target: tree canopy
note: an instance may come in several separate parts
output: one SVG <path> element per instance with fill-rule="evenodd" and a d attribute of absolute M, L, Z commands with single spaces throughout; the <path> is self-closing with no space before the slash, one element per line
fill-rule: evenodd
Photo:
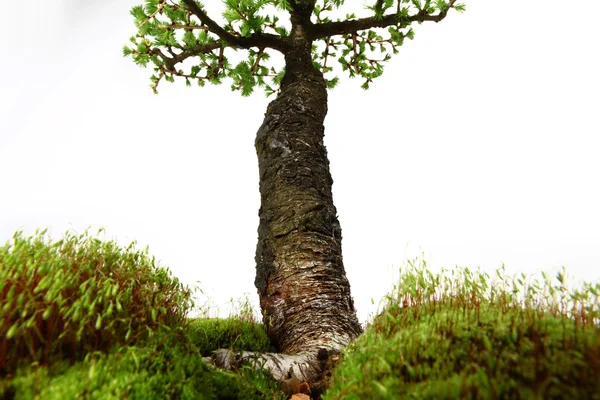
<path fill-rule="evenodd" d="M 227 79 L 231 81 L 231 89 L 248 97 L 257 86 L 263 88 L 267 96 L 277 92 L 286 67 L 273 56 L 274 51 L 284 54 L 294 45 L 294 26 L 299 19 L 309 19 L 308 32 L 302 32 L 312 41 L 312 57 L 314 66 L 322 72 L 330 89 L 338 83 L 340 71 L 362 79 L 362 87 L 367 90 L 371 82 L 383 73 L 384 65 L 404 42 L 406 38 L 413 39 L 414 33 L 411 23 L 443 20 L 451 8 L 463 12 L 466 6 L 454 0 L 377 0 L 374 5 L 365 7 L 367 16 L 357 17 L 356 11 L 347 13 L 343 8 L 344 0 L 223 0 L 222 23 L 210 17 L 201 2 L 193 0 L 146 0 L 145 4 L 133 7 L 131 13 L 135 20 L 137 32 L 123 49 L 123 55 L 132 57 L 137 64 L 145 67 L 151 63 L 154 70 L 151 87 L 155 93 L 162 79 L 173 83 L 176 77 L 183 78 L 189 87 L 194 81 L 201 87 L 207 83 L 220 84 Z"/>

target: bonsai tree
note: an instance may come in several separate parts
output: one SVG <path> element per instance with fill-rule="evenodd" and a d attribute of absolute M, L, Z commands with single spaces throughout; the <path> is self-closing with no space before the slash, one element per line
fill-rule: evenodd
<path fill-rule="evenodd" d="M 257 86 L 276 97 L 268 106 L 263 122 L 256 135 L 255 144 L 259 165 L 261 202 L 256 255 L 256 285 L 265 324 L 275 353 L 261 355 L 245 353 L 233 358 L 225 351 L 215 355 L 216 363 L 224 367 L 231 366 L 234 361 L 258 357 L 277 379 L 295 378 L 312 383 L 317 381 L 330 355 L 337 353 L 361 333 L 342 260 L 341 230 L 332 196 L 332 183 L 326 149 L 323 142 L 328 90 L 336 86 L 340 69 L 351 77 L 361 78 L 363 89 L 383 73 L 383 66 L 405 41 L 414 35 L 410 24 L 443 20 L 451 9 L 463 11 L 465 6 L 453 0 L 378 0 L 366 8 L 363 18 L 350 12 L 340 19 L 344 0 L 223 0 L 222 23 L 212 18 L 200 2 L 193 0 L 146 0 L 145 5 L 131 9 L 138 29 L 130 44 L 123 52 L 141 66 L 153 65 L 152 86 L 155 93 L 160 82 L 180 78 L 190 85 L 220 84 L 228 79 L 233 89 L 248 97 Z"/>

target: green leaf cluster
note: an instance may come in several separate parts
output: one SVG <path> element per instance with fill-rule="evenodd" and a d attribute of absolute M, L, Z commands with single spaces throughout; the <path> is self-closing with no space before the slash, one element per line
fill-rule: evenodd
<path fill-rule="evenodd" d="M 242 37 L 248 37 L 252 34 L 262 32 L 265 24 L 270 24 L 274 22 L 271 16 L 263 16 L 258 12 L 267 5 L 273 2 L 269 0 L 223 0 L 226 7 L 223 16 L 227 22 L 226 28 L 231 32 L 239 32 Z M 275 23 L 278 21 L 275 18 Z"/>
<path fill-rule="evenodd" d="M 145 0 L 144 5 L 135 6 L 131 10 L 138 32 L 130 38 L 130 44 L 123 47 L 123 55 L 132 58 L 135 63 L 143 67 L 153 65 L 154 72 L 151 77 L 151 86 L 155 93 L 162 79 L 173 83 L 176 77 L 184 79 L 188 87 L 194 82 L 203 87 L 206 83 L 220 84 L 227 79 L 231 81 L 231 89 L 247 97 L 258 87 L 263 88 L 267 95 L 277 93 L 284 71 L 284 65 L 280 58 L 271 57 L 273 49 L 253 47 L 246 49 L 240 49 L 240 41 L 268 35 L 273 38 L 287 38 L 289 22 L 284 20 L 287 13 L 293 10 L 293 0 L 221 0 L 224 5 L 222 31 L 207 26 L 200 17 L 192 12 L 182 0 Z M 362 87 L 367 89 L 375 78 L 383 74 L 385 64 L 404 42 L 405 38 L 413 39 L 415 33 L 410 26 L 413 21 L 420 22 L 427 17 L 444 14 L 451 8 L 464 12 L 464 5 L 451 0 L 375 0 L 374 4 L 366 8 L 373 12 L 374 21 L 382 21 L 387 17 L 386 28 L 373 28 L 315 40 L 313 48 L 313 63 L 324 75 L 328 88 L 334 88 L 339 81 L 337 74 L 340 68 L 351 77 L 357 77 L 363 80 Z M 318 24 L 354 20 L 358 18 L 353 12 L 342 18 L 332 18 L 333 12 L 344 4 L 344 0 L 317 0 L 314 5 L 312 21 Z M 395 16 L 396 24 L 389 26 L 389 16 Z M 196 2 L 197 6 L 205 12 L 201 3 Z"/>
<path fill-rule="evenodd" d="M 411 17 L 418 15 L 436 15 L 447 12 L 451 7 L 464 12 L 464 5 L 438 0 L 434 2 L 430 0 L 378 0 L 371 6 L 366 7 L 374 13 L 373 18 L 378 21 L 389 15 L 396 15 L 397 24 L 385 28 L 374 28 L 344 35 L 340 37 L 331 37 L 319 40 L 313 51 L 313 61 L 318 65 L 325 76 L 329 87 L 335 86 L 338 81 L 335 71 L 333 59 L 351 78 L 360 77 L 363 81 L 361 87 L 367 90 L 374 79 L 383 75 L 385 63 L 390 60 L 392 54 L 398 54 L 400 46 L 404 44 L 405 38 L 414 39 L 414 31 L 411 27 Z M 326 23 L 334 21 L 326 15 L 333 11 L 337 2 L 324 1 L 324 6 L 319 5 L 315 6 L 314 14 L 318 22 Z M 344 20 L 352 20 L 357 19 L 356 14 L 347 14 Z M 335 22 L 344 21 L 338 17 Z"/>
<path fill-rule="evenodd" d="M 145 5 L 135 6 L 131 10 L 137 29 L 136 35 L 130 38 L 130 44 L 123 47 L 123 55 L 132 58 L 135 63 L 144 67 L 153 64 L 154 73 L 151 77 L 151 87 L 156 93 L 159 83 L 163 80 L 174 83 L 176 77 L 183 78 L 189 87 L 195 81 L 200 87 L 208 83 L 218 85 L 228 78 L 232 81 L 231 88 L 246 96 L 250 95 L 257 86 L 262 87 L 269 95 L 277 90 L 281 67 L 270 62 L 269 53 L 263 49 L 251 49 L 247 52 L 245 60 L 232 62 L 231 58 L 237 60 L 241 58 L 236 47 L 222 40 L 205 26 L 181 1 L 161 0 L 146 0 Z M 226 22 L 222 29 L 235 37 L 244 38 L 265 32 L 282 36 L 287 35 L 287 31 L 277 15 L 264 15 L 260 12 L 269 7 L 288 8 L 287 2 L 271 0 L 224 0 L 223 16 Z M 202 10 L 202 5 L 197 3 Z"/>

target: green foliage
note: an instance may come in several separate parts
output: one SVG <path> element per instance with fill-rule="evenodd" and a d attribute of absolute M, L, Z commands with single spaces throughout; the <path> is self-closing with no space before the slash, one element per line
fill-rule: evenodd
<path fill-rule="evenodd" d="M 104 242 L 87 234 L 75 235 L 68 233 L 60 240 L 52 243 L 42 230 L 33 236 L 25 238 L 20 231 L 0 249 L 0 373 L 13 372 L 21 364 L 36 362 L 44 364 L 50 360 L 79 358 L 92 351 L 107 350 L 116 345 L 127 345 L 137 343 L 150 337 L 160 327 L 167 329 L 181 325 L 186 319 L 187 313 L 192 306 L 190 290 L 185 287 L 165 269 L 156 265 L 155 260 L 144 251 L 136 251 L 133 244 L 123 249 L 113 242 Z"/>
<path fill-rule="evenodd" d="M 13 379 L 4 381 L 0 380 L 0 398 L 14 397 L 21 399 L 30 399 L 39 398 L 55 400 L 82 398 L 97 399 L 166 399 L 170 398 L 185 399 L 283 399 L 276 382 L 262 371 L 245 369 L 238 374 L 224 372 L 207 365 L 198 354 L 196 347 L 189 343 L 182 334 L 167 333 L 163 335 L 157 335 L 143 346 L 115 348 L 108 353 L 97 352 L 88 354 L 85 360 L 74 365 L 63 363 L 55 363 L 50 367 L 33 366 L 21 368 Z"/>
<path fill-rule="evenodd" d="M 133 244 L 124 249 L 113 242 L 104 242 L 85 233 L 81 235 L 66 234 L 63 239 L 52 243 L 43 230 L 27 238 L 19 231 L 0 251 L 0 399 L 30 399 L 39 398 L 55 400 L 80 398 L 101 399 L 161 399 L 170 398 L 193 399 L 285 399 L 277 383 L 265 371 L 244 367 L 234 373 L 220 371 L 205 363 L 195 343 L 212 350 L 220 346 L 248 350 L 264 350 L 269 346 L 264 329 L 252 320 L 248 302 L 241 303 L 237 320 L 200 320 L 191 322 L 185 317 L 192 305 L 190 290 L 184 287 L 165 269 L 157 267 L 146 251 L 136 251 Z M 204 341 L 208 337 L 214 338 L 214 343 Z"/>
<path fill-rule="evenodd" d="M 263 325 L 237 318 L 228 318 L 224 319 L 196 319 L 190 322 L 189 329 L 190 338 L 199 350 L 205 356 L 220 348 L 230 348 L 234 350 L 240 350 L 265 352 L 269 351 L 270 343 Z"/>
<path fill-rule="evenodd" d="M 466 268 L 452 271 L 452 276 L 431 274 L 424 265 L 411 263 L 409 269 L 402 274 L 399 286 L 387 299 L 387 305 L 379 316 L 371 323 L 366 332 L 344 351 L 343 360 L 337 368 L 325 399 L 394 399 L 403 397 L 439 399 L 476 398 L 503 398 L 520 399 L 543 398 L 600 398 L 600 328 L 596 325 L 600 319 L 598 296 L 599 285 L 584 284 L 583 289 L 569 292 L 565 285 L 564 272 L 558 275 L 558 285 L 544 276 L 544 282 L 527 282 L 524 275 L 510 279 L 499 270 L 493 282 L 486 273 L 472 272 Z"/>
<path fill-rule="evenodd" d="M 182 399 L 270 398 L 284 399 L 278 384 L 266 372 L 247 366 L 233 373 L 220 371 L 206 364 L 201 357 L 218 348 L 267 352 L 269 343 L 262 324 L 257 324 L 248 301 L 241 302 L 232 318 L 187 320 L 191 293 L 144 252 L 136 251 L 133 244 L 126 248 L 87 235 L 68 235 L 53 243 L 42 231 L 29 238 L 18 232 L 0 251 L 0 398 L 43 399 L 85 398 Z M 487 274 L 465 268 L 452 271 L 451 275 L 430 273 L 425 264 L 411 262 L 396 288 L 386 299 L 384 310 L 372 321 L 365 333 L 344 351 L 342 362 L 336 369 L 325 399 L 352 398 L 392 399 L 408 397 L 449 399 L 460 398 L 600 398 L 600 284 L 585 283 L 569 290 L 566 270 L 560 271 L 553 280 L 542 272 L 542 281 L 531 281 L 523 274 L 510 278 L 500 269 L 492 279 Z"/>
<path fill-rule="evenodd" d="M 146 5 L 132 8 L 131 13 L 138 29 L 137 35 L 130 38 L 131 45 L 123 47 L 123 55 L 132 57 L 136 64 L 146 67 L 149 63 L 153 63 L 155 73 L 151 76 L 152 88 L 155 92 L 162 78 L 172 83 L 176 76 L 184 78 L 188 86 L 195 80 L 200 87 L 209 83 L 217 85 L 230 78 L 233 82 L 231 90 L 238 90 L 245 96 L 251 94 L 257 85 L 272 93 L 274 90 L 272 85 L 281 71 L 269 62 L 269 53 L 261 49 L 250 49 L 247 53 L 247 57 L 235 65 L 230 62 L 230 55 L 238 50 L 236 46 L 222 40 L 188 10 L 182 2 L 159 0 L 146 0 Z M 239 38 L 247 38 L 266 29 L 281 35 L 288 33 L 276 15 L 263 16 L 258 12 L 269 5 L 287 8 L 287 3 L 282 1 L 264 0 L 251 1 L 245 0 L 224 0 L 225 9 L 222 14 L 226 22 L 222 29 Z M 175 66 L 184 60 L 191 61 L 187 72 Z"/>
<path fill-rule="evenodd" d="M 271 57 L 275 47 L 272 42 L 289 38 L 289 13 L 293 11 L 292 0 L 222 0 L 224 24 L 220 25 L 206 13 L 201 3 L 195 2 L 200 12 L 189 8 L 183 0 L 146 0 L 144 5 L 134 6 L 131 11 L 138 32 L 123 49 L 123 55 L 132 58 L 135 63 L 141 66 L 153 65 L 152 88 L 156 93 L 161 79 L 173 83 L 176 77 L 183 78 L 189 87 L 194 80 L 201 87 L 207 83 L 220 84 L 227 79 L 232 82 L 231 89 L 247 97 L 258 87 L 262 87 L 267 95 L 277 93 L 285 67 L 279 58 Z M 314 43 L 312 56 L 315 66 L 324 74 L 328 88 L 334 88 L 338 82 L 339 67 L 351 77 L 360 77 L 363 81 L 362 87 L 367 89 L 372 81 L 383 74 L 384 65 L 404 42 L 405 37 L 414 38 L 411 22 L 420 22 L 445 14 L 452 8 L 462 12 L 465 6 L 453 0 L 375 0 L 375 5 L 366 7 L 372 18 L 365 27 L 326 37 L 320 36 Z M 345 18 L 334 17 L 336 10 L 344 4 L 344 0 L 316 0 L 311 20 L 318 26 L 341 21 L 355 21 L 359 19 L 355 13 L 346 14 Z M 235 53 L 242 49 L 246 54 Z"/>

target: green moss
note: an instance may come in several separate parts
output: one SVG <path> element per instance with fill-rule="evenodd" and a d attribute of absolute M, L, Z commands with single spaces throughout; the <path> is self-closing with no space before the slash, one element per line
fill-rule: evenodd
<path fill-rule="evenodd" d="M 40 234 L 26 239 L 19 233 L 0 250 L 0 398 L 33 399 L 108 398 L 155 399 L 173 398 L 190 399 L 284 399 L 278 384 L 265 372 L 247 367 L 233 373 L 220 371 L 206 364 L 201 357 L 219 348 L 253 351 L 269 351 L 269 342 L 263 326 L 255 322 L 246 301 L 238 318 L 189 320 L 184 316 L 191 306 L 190 293 L 167 270 L 155 266 L 153 258 L 130 247 L 124 249 L 88 236 L 71 236 L 53 243 Z M 324 399 L 393 399 L 407 397 L 431 399 L 477 398 L 575 398 L 600 399 L 600 314 L 598 298 L 600 286 L 584 283 L 581 289 L 567 290 L 563 271 L 554 283 L 544 275 L 544 282 L 526 282 L 525 276 L 508 278 L 498 272 L 494 282 L 485 274 L 462 269 L 449 276 L 433 274 L 412 264 L 388 299 L 386 306 L 361 337 L 345 350 L 342 361 L 336 369 Z"/>
<path fill-rule="evenodd" d="M 559 307 L 541 306 L 543 288 L 528 290 L 524 302 L 518 301 L 519 283 L 506 292 L 503 285 L 488 286 L 485 274 L 476 275 L 463 271 L 446 280 L 422 270 L 413 270 L 403 275 L 398 291 L 389 297 L 387 307 L 372 323 L 363 335 L 344 351 L 343 359 L 336 370 L 324 399 L 374 399 L 421 398 L 429 399 L 494 398 L 528 399 L 535 398 L 600 398 L 600 329 L 594 325 L 594 318 L 598 319 L 597 301 L 581 301 L 576 309 L 589 310 L 577 316 L 559 312 Z M 546 285 L 546 292 L 557 290 L 565 300 L 566 294 L 559 287 Z M 521 287 L 536 288 L 521 281 Z"/>
<path fill-rule="evenodd" d="M 56 363 L 49 366 L 21 368 L 13 379 L 0 382 L 0 398 L 13 397 L 19 399 L 72 399 L 79 398 L 102 399 L 164 399 L 168 398 L 191 399 L 246 399 L 281 398 L 277 384 L 259 371 L 244 371 L 239 374 L 229 373 L 217 370 L 203 362 L 196 348 L 179 335 L 168 335 L 149 343 L 143 347 L 119 347 L 108 353 L 99 352 L 88 354 L 84 361 L 71 365 L 64 363 Z"/>
<path fill-rule="evenodd" d="M 150 337 L 160 326 L 174 327 L 182 324 L 191 306 L 191 291 L 185 287 L 164 268 L 158 267 L 146 251 L 136 251 L 133 244 L 124 249 L 113 242 L 104 242 L 85 233 L 77 236 L 67 233 L 63 239 L 53 242 L 42 231 L 31 237 L 25 237 L 19 232 L 0 249 L 0 373 L 14 371 L 18 363 L 46 362 L 60 358 L 75 360 L 92 351 L 109 349 L 116 345 L 132 344 Z"/>
<path fill-rule="evenodd" d="M 0 399 L 68 399 L 81 398 L 104 399 L 162 399 L 169 398 L 192 399 L 285 399 L 276 382 L 265 372 L 246 367 L 234 373 L 220 371 L 205 363 L 200 355 L 222 347 L 259 351 L 268 349 L 268 340 L 262 326 L 247 319 L 209 320 L 189 320 L 185 317 L 191 306 L 191 291 L 183 286 L 145 252 L 136 251 L 133 244 L 123 250 L 113 242 L 103 242 L 86 234 L 75 236 L 68 234 L 61 240 L 52 243 L 42 231 L 27 239 L 18 232 L 0 251 Z"/>
<path fill-rule="evenodd" d="M 222 348 L 231 348 L 235 350 L 258 351 L 268 351 L 270 343 L 263 325 L 250 321 L 246 321 L 239 318 L 227 318 L 225 319 L 197 319 L 190 321 L 188 329 L 191 341 L 194 343 L 203 355 L 208 355 L 213 351 Z"/>

